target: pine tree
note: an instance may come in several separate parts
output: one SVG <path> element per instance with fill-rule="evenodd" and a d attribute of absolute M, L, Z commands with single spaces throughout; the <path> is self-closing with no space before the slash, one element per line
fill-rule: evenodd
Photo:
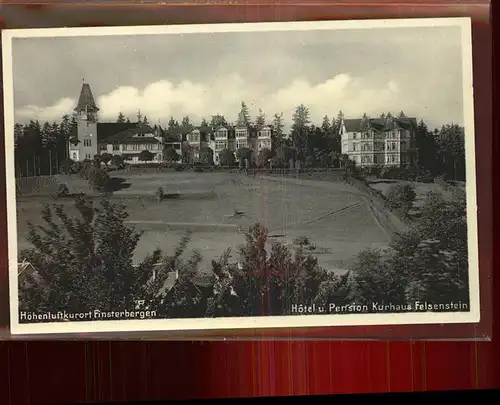
<path fill-rule="evenodd" d="M 260 108 L 259 110 L 259 114 L 256 118 L 256 122 L 255 123 L 258 129 L 259 128 L 265 126 L 266 122 L 266 116 Z"/>
<path fill-rule="evenodd" d="M 126 122 L 126 118 L 124 114 L 121 112 L 120 112 L 117 118 L 116 122 L 119 123 L 124 123 Z"/>
<path fill-rule="evenodd" d="M 178 121 L 175 120 L 173 116 L 169 119 L 167 126 L 168 125 L 169 130 L 174 128 L 178 128 L 179 126 L 179 125 Z"/>
<path fill-rule="evenodd" d="M 329 134 L 331 130 L 331 126 L 329 117 L 326 114 L 323 119 L 323 121 L 321 127 L 322 130 L 325 134 Z"/>
<path fill-rule="evenodd" d="M 305 148 L 307 145 L 307 140 L 309 135 L 310 129 L 310 122 L 309 109 L 304 105 L 302 104 L 297 107 L 292 119 L 293 122 L 291 130 L 291 135 L 294 146 L 300 148 Z"/>
<path fill-rule="evenodd" d="M 189 117 L 188 116 L 184 116 L 181 123 L 181 127 L 187 131 L 191 131 L 194 127 L 191 122 Z"/>
<path fill-rule="evenodd" d="M 239 126 L 247 126 L 251 124 L 250 116 L 248 108 L 246 104 L 242 100 L 241 105 L 241 109 L 238 115 L 237 122 L 236 124 Z"/>

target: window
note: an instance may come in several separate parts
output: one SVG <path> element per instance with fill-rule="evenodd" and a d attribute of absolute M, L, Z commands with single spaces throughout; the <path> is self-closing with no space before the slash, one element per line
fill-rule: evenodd
<path fill-rule="evenodd" d="M 357 139 L 357 134 L 355 131 L 353 134 L 353 139 Z"/>
<path fill-rule="evenodd" d="M 86 152 L 85 157 L 86 159 L 90 159 L 91 158 L 91 154 L 87 153 Z"/>
<path fill-rule="evenodd" d="M 219 129 L 216 133 L 216 137 L 221 138 L 227 138 L 228 133 L 227 129 L 223 128 L 224 129 Z"/>
<path fill-rule="evenodd" d="M 119 151 L 120 148 L 118 144 L 113 144 L 113 151 Z"/>
<path fill-rule="evenodd" d="M 78 153 L 74 152 L 72 154 L 72 159 L 76 161 L 78 158 L 77 159 L 77 154 Z"/>
<path fill-rule="evenodd" d="M 264 129 L 258 132 L 258 137 L 270 137 L 270 130 L 268 129 Z"/>
<path fill-rule="evenodd" d="M 223 141 L 216 141 L 216 149 L 220 150 L 226 148 L 227 148 L 227 142 Z"/>
<path fill-rule="evenodd" d="M 357 147 L 356 143 L 353 143 L 353 151 L 356 151 L 356 145 Z"/>
<path fill-rule="evenodd" d="M 245 140 L 237 140 L 236 143 L 236 148 L 238 149 L 242 148 L 246 148 L 247 146 L 247 141 Z"/>
<path fill-rule="evenodd" d="M 87 147 L 91 147 L 91 139 L 84 139 L 84 146 Z"/>
<path fill-rule="evenodd" d="M 196 143 L 200 142 L 200 135 L 198 131 L 193 131 L 192 133 L 188 135 L 188 141 L 191 143 Z"/>
<path fill-rule="evenodd" d="M 106 151 L 107 149 L 107 145 L 105 144 L 100 144 L 100 150 L 102 151 Z"/>
<path fill-rule="evenodd" d="M 236 137 L 241 138 L 247 137 L 248 135 L 248 131 L 245 129 L 236 129 Z"/>

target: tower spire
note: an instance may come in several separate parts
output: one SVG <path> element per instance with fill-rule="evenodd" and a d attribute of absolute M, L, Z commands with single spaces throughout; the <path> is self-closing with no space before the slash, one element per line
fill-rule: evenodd
<path fill-rule="evenodd" d="M 100 111 L 96 104 L 89 84 L 84 82 L 83 82 L 80 94 L 76 108 L 73 110 L 76 112 L 94 112 Z"/>

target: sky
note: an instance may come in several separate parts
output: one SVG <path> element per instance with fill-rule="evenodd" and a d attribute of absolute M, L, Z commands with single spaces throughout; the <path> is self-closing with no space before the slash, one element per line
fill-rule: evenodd
<path fill-rule="evenodd" d="M 297 104 L 305 104 L 309 109 L 312 122 L 319 125 L 325 115 L 335 117 L 340 109 L 346 118 L 379 115 L 383 112 L 400 113 L 423 119 L 432 127 L 450 123 L 463 124 L 463 111 L 461 37 L 459 27 L 425 27 L 314 31 L 253 32 L 171 35 L 13 38 L 14 104 L 16 122 L 22 123 L 32 119 L 58 121 L 63 114 L 70 114 L 75 106 L 83 80 L 90 85 L 100 111 L 100 122 L 115 121 L 120 111 L 134 120 L 138 110 L 152 123 L 166 124 L 171 115 L 180 121 L 187 114 L 195 124 L 216 114 L 223 114 L 230 123 L 236 121 L 241 101 L 245 101 L 254 117 L 261 108 L 270 121 L 275 113 L 282 113 L 288 127 Z"/>

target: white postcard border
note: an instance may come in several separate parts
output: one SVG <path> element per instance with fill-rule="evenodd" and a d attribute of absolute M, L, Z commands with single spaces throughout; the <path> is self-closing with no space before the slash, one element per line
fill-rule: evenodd
<path fill-rule="evenodd" d="M 244 23 L 156 26 L 26 29 L 4 30 L 2 34 L 5 129 L 7 213 L 11 331 L 12 335 L 25 334 L 52 334 L 75 333 L 159 331 L 194 331 L 312 327 L 431 324 L 476 323 L 480 320 L 478 238 L 474 118 L 472 64 L 471 18 L 466 17 L 453 18 L 441 18 L 299 22 L 267 23 Z M 456 26 L 461 28 L 462 38 L 462 76 L 465 138 L 469 277 L 470 313 L 435 313 L 365 314 L 307 315 L 219 318 L 163 319 L 19 324 L 18 282 L 16 196 L 14 150 L 14 101 L 12 53 L 12 39 L 17 38 L 53 37 L 151 35 L 238 32 L 299 31 L 312 30 L 336 30 L 439 27 Z"/>

